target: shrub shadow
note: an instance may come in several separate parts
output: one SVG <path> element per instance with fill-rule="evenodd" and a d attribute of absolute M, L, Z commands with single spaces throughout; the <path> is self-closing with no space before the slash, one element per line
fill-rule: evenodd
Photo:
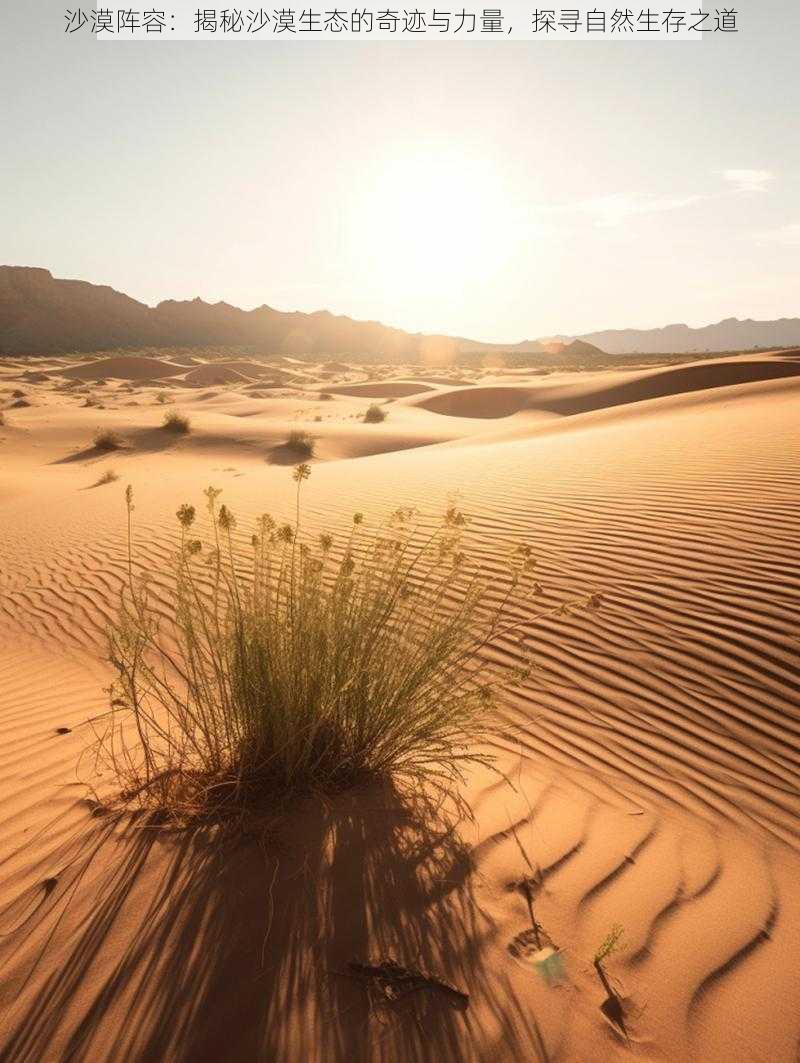
<path fill-rule="evenodd" d="M 473 1055 L 464 1047 L 501 1036 L 504 1051 L 514 1046 L 522 1055 L 535 1037 L 535 1018 L 506 984 L 490 986 L 480 966 L 480 947 L 492 930 L 471 892 L 472 859 L 453 828 L 429 802 L 404 800 L 387 784 L 324 803 L 310 802 L 270 836 L 225 844 L 202 833 L 171 834 L 124 819 L 84 819 L 81 831 L 52 851 L 47 878 L 28 888 L 0 916 L 3 967 L 21 995 L 8 1011 L 0 1057 L 8 1061 L 128 1059 L 243 1060 L 461 1060 Z M 455 1009 L 446 994 L 426 989 L 394 1004 L 381 1000 L 348 969 L 349 961 L 389 959 L 427 971 L 469 993 L 489 997 L 492 1031 L 479 1030 L 475 1009 Z"/>
<path fill-rule="evenodd" d="M 306 450 L 290 446 L 285 443 L 275 445 L 268 451 L 266 460 L 268 464 L 287 466 L 293 466 L 305 461 L 309 461 L 311 456 Z"/>

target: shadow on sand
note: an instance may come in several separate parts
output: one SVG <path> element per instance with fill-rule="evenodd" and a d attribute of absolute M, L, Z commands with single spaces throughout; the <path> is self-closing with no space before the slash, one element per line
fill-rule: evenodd
<path fill-rule="evenodd" d="M 294 466 L 302 462 L 309 460 L 310 456 L 307 450 L 297 448 L 287 443 L 273 445 L 267 453 L 266 459 L 268 464 L 288 466 Z"/>
<path fill-rule="evenodd" d="M 0 916 L 0 960 L 8 979 L 0 1000 L 5 1016 L 0 1056 L 5 1061 L 138 1059 L 283 1061 L 438 1060 L 485 1058 L 499 1046 L 528 1058 L 537 1039 L 534 1017 L 506 983 L 489 985 L 480 960 L 493 927 L 472 896 L 470 855 L 440 811 L 417 799 L 411 806 L 386 784 L 324 803 L 310 802 L 269 838 L 224 844 L 201 834 L 175 834 L 110 817 L 82 817 L 82 827 L 37 864 L 38 883 L 27 886 Z M 444 993 L 426 989 L 391 1005 L 348 970 L 349 961 L 391 959 L 436 975 L 473 996 L 469 1007 L 457 1009 Z M 483 1028 L 473 1000 L 482 997 Z"/>

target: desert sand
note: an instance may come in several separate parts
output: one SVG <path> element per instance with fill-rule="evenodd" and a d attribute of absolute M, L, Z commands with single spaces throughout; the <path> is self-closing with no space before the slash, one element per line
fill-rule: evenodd
<path fill-rule="evenodd" d="M 352 367 L 116 354 L 96 359 L 15 359 L 0 366 L 0 1056 L 12 1061 L 67 1060 L 624 1060 L 797 1063 L 800 1036 L 800 351 L 652 369 L 537 375 Z M 107 704 L 106 624 L 115 612 L 125 564 L 123 487 L 135 487 L 137 554 L 163 592 L 178 506 L 214 483 L 243 525 L 266 509 L 285 517 L 292 504 L 288 431 L 309 430 L 318 440 L 306 500 L 307 521 L 338 525 L 359 509 L 373 520 L 400 503 L 438 511 L 455 491 L 471 520 L 467 545 L 491 579 L 512 539 L 533 544 L 544 590 L 526 618 L 524 640 L 538 667 L 522 693 L 505 703 L 494 750 L 503 775 L 476 769 L 463 785 L 463 812 L 444 827 L 430 808 L 408 809 L 387 786 L 302 805 L 278 833 L 221 852 L 208 834 L 183 835 L 104 818 L 102 800 L 115 781 L 99 775 L 88 749 Z M 347 972 L 350 961 L 388 957 L 432 973 L 470 997 L 425 990 L 396 1006 L 383 1005 Z M 536 619 L 543 606 L 585 592 L 602 595 L 601 610 Z M 615 924 L 624 928 L 619 948 L 604 964 L 619 1008 L 615 1011 L 591 961 Z M 564 957 L 561 976 L 548 985 L 534 959 L 549 944 Z M 193 431 L 180 437 L 160 427 L 169 409 L 189 416 Z M 120 434 L 121 450 L 98 451 L 93 434 L 108 428 Z M 373 401 L 389 415 L 380 425 L 361 420 Z M 513 660 L 521 647 L 501 640 L 492 652 Z"/>

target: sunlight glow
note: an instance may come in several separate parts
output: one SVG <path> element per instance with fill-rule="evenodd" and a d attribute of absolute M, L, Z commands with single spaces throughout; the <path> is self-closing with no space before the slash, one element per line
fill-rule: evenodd
<path fill-rule="evenodd" d="M 369 192 L 361 201 L 351 233 L 354 254 L 369 263 L 373 283 L 392 290 L 397 299 L 410 299 L 433 292 L 448 300 L 468 289 L 473 291 L 491 282 L 502 270 L 521 234 L 502 174 L 488 162 L 453 153 L 416 151 L 382 162 L 369 186 Z"/>

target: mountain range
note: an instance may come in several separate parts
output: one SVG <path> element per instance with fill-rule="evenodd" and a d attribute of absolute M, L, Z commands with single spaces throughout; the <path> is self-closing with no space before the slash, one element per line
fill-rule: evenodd
<path fill-rule="evenodd" d="M 55 279 L 47 269 L 0 265 L 0 355 L 43 354 L 144 347 L 248 346 L 259 354 L 298 356 L 345 356 L 363 361 L 428 362 L 469 361 L 496 354 L 517 362 L 593 364 L 607 361 L 607 355 L 703 352 L 800 345 L 800 319 L 760 321 L 730 319 L 696 330 L 680 324 L 649 330 L 622 329 L 509 344 L 484 343 L 460 337 L 411 333 L 375 322 L 361 321 L 323 311 L 309 313 L 280 311 L 264 305 L 248 312 L 223 302 L 165 300 L 153 308 L 109 287 L 76 280 Z"/>

